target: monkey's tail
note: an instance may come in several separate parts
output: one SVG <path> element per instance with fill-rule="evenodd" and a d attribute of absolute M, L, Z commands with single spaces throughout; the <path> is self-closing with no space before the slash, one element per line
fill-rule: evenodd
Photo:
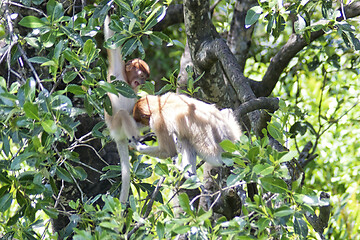
<path fill-rule="evenodd" d="M 128 199 L 130 187 L 130 167 L 129 156 L 128 145 L 128 141 L 127 139 L 122 141 L 117 142 L 117 149 L 119 154 L 121 167 L 122 181 L 120 200 L 121 203 L 126 203 Z"/>
<path fill-rule="evenodd" d="M 121 51 L 121 47 L 117 47 L 119 48 L 111 49 L 107 49 L 109 66 L 108 73 L 108 80 L 110 83 L 110 76 L 112 75 L 116 77 L 116 79 L 124 81 L 125 80 L 125 63 L 122 57 Z M 110 17 L 106 15 L 104 26 L 104 40 L 106 41 L 113 36 L 114 36 L 114 32 L 109 28 L 110 21 Z"/>

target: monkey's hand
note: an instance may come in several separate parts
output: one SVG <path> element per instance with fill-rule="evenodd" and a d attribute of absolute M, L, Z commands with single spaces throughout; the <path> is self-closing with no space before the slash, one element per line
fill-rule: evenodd
<path fill-rule="evenodd" d="M 133 136 L 130 140 L 129 138 L 129 146 L 135 149 L 140 152 L 145 149 L 149 147 L 148 146 L 144 144 L 142 144 L 139 140 L 134 137 Z"/>
<path fill-rule="evenodd" d="M 151 132 L 148 133 L 143 136 L 140 136 L 138 140 L 139 142 L 144 143 L 146 141 L 156 141 L 157 138 L 156 137 L 155 133 Z"/>

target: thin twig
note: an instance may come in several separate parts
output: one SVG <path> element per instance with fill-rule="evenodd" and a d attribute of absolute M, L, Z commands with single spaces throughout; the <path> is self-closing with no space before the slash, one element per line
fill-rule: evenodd
<path fill-rule="evenodd" d="M 21 82 L 22 84 L 26 83 L 26 80 L 18 73 L 14 70 L 10 68 L 10 72 L 16 76 Z"/>
<path fill-rule="evenodd" d="M 208 193 L 204 194 L 202 193 L 199 195 L 193 198 L 191 202 L 190 201 L 190 205 L 194 203 L 198 198 L 205 197 L 212 197 L 216 195 L 217 194 L 221 195 L 221 192 L 234 187 L 245 184 L 245 182 L 239 182 L 239 183 L 229 186 L 228 186 L 217 191 L 213 193 Z M 211 209 L 210 207 L 209 210 Z"/>
<path fill-rule="evenodd" d="M 147 206 L 146 213 L 145 211 L 144 218 L 147 218 L 149 215 L 154 202 L 157 194 L 158 194 L 159 191 L 161 186 L 165 179 L 165 177 L 161 177 L 156 186 L 156 187 L 151 196 L 151 198 Z"/>
<path fill-rule="evenodd" d="M 155 200 L 155 198 L 159 191 L 161 186 L 165 179 L 165 177 L 161 177 L 156 187 L 151 196 L 151 198 L 148 204 L 147 203 L 147 208 L 145 213 L 143 217 L 146 218 L 148 217 L 151 211 L 153 204 Z M 130 239 L 131 235 L 135 233 L 140 227 L 144 225 L 144 223 L 137 223 L 132 230 L 127 234 L 127 238 Z"/>
<path fill-rule="evenodd" d="M 36 8 L 35 8 L 28 6 L 23 5 L 15 2 L 8 1 L 8 4 L 11 5 L 17 6 L 23 8 L 29 9 L 39 13 L 45 17 L 47 17 L 47 15 L 42 11 Z"/>
<path fill-rule="evenodd" d="M 11 71 L 10 72 L 11 66 L 11 48 L 17 41 L 14 36 L 12 23 L 8 8 L 9 0 L 7 2 L 7 4 L 5 4 L 5 13 L 7 21 L 7 25 L 8 31 L 10 38 L 9 37 L 10 43 L 9 42 L 10 47 L 7 56 L 8 71 L 7 82 L 7 87 L 9 87 Z"/>
<path fill-rule="evenodd" d="M 59 189 L 59 193 L 57 197 L 55 197 L 56 201 L 55 200 L 54 208 L 56 208 L 59 202 L 61 194 L 64 188 L 64 180 L 61 180 L 62 185 L 61 186 L 60 191 Z"/>
<path fill-rule="evenodd" d="M 107 165 L 111 165 L 102 158 L 94 147 L 88 144 L 78 144 L 76 145 L 71 147 L 66 150 L 72 150 L 77 147 L 88 147 L 93 150 L 100 160 Z"/>
<path fill-rule="evenodd" d="M 73 181 L 77 187 L 79 192 L 80 192 L 81 198 L 81 202 L 84 202 L 84 194 L 80 186 L 71 172 L 67 169 L 69 174 L 70 174 L 71 177 Z M 65 164 L 65 168 L 67 168 L 66 166 Z"/>
<path fill-rule="evenodd" d="M 43 91 L 45 89 L 42 84 L 40 79 L 35 69 L 27 57 L 25 52 L 22 47 L 18 44 L 18 49 L 19 49 L 21 53 L 24 58 L 24 59 L 30 68 L 33 73 L 34 76 L 39 86 L 41 91 Z"/>

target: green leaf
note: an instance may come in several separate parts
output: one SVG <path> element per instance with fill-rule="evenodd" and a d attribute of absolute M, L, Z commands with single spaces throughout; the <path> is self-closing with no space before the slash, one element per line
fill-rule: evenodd
<path fill-rule="evenodd" d="M 187 178 L 185 182 L 181 185 L 181 188 L 186 189 L 195 189 L 201 186 L 202 184 L 199 179 L 196 175 L 192 175 L 191 177 Z"/>
<path fill-rule="evenodd" d="M 46 5 L 47 11 L 47 15 L 49 15 L 52 23 L 53 22 L 59 20 L 64 14 L 63 8 L 61 3 L 58 2 L 54 0 L 49 0 Z"/>
<path fill-rule="evenodd" d="M 104 122 L 100 122 L 98 123 L 93 127 L 92 131 L 92 135 L 95 137 L 100 138 L 104 137 L 104 136 L 100 130 L 103 126 L 104 128 L 105 123 Z"/>
<path fill-rule="evenodd" d="M 248 166 L 239 174 L 232 174 L 228 177 L 226 183 L 227 181 L 227 186 L 230 186 L 234 185 L 240 180 L 244 179 L 247 174 L 248 173 L 250 172 L 250 168 Z"/>
<path fill-rule="evenodd" d="M 127 36 L 120 34 L 114 34 L 114 36 L 113 36 L 107 40 L 104 44 L 104 47 L 110 49 L 115 49 L 122 46 L 124 43 L 126 41 L 131 38 L 128 36 Z"/>
<path fill-rule="evenodd" d="M 267 33 L 270 34 L 273 28 L 273 26 L 275 21 L 275 17 L 276 16 L 272 15 L 269 14 L 267 18 L 268 20 L 267 28 L 265 29 L 267 29 Z"/>
<path fill-rule="evenodd" d="M 87 57 L 88 60 L 91 61 L 93 57 L 96 52 L 95 50 L 96 48 L 94 42 L 90 39 L 88 39 L 84 44 L 83 51 Z"/>
<path fill-rule="evenodd" d="M 59 166 L 57 166 L 56 171 L 56 173 L 58 176 L 59 177 L 63 180 L 70 183 L 73 183 L 73 180 L 71 176 L 68 171 L 67 171 L 63 168 Z"/>
<path fill-rule="evenodd" d="M 112 84 L 105 81 L 101 81 L 97 83 L 99 84 L 98 85 L 106 92 L 112 93 L 116 95 L 118 94 L 118 93 L 115 86 Z"/>
<path fill-rule="evenodd" d="M 179 203 L 183 210 L 188 214 L 193 217 L 194 217 L 194 213 L 192 212 L 188 196 L 186 193 L 181 193 L 178 198 L 179 198 Z"/>
<path fill-rule="evenodd" d="M 6 135 L 2 135 L 2 138 L 1 138 L 3 145 L 2 143 L 2 148 L 6 155 L 8 156 L 10 152 L 10 144 L 9 137 Z"/>
<path fill-rule="evenodd" d="M 290 128 L 291 138 L 293 138 L 299 133 L 303 136 L 305 134 L 307 129 L 307 125 L 305 123 L 298 121 L 294 123 Z"/>
<path fill-rule="evenodd" d="M 11 226 L 17 223 L 18 222 L 20 217 L 22 217 L 23 213 L 25 209 L 25 207 L 20 208 L 8 221 L 7 220 L 6 226 Z"/>
<path fill-rule="evenodd" d="M 299 218 L 295 217 L 294 220 L 294 227 L 295 233 L 301 236 L 302 236 L 305 240 L 308 234 L 308 228 L 306 222 L 301 218 Z"/>
<path fill-rule="evenodd" d="M 82 181 L 83 181 L 87 178 L 87 174 L 83 168 L 79 166 L 75 166 L 75 167 L 65 162 L 66 166 L 66 169 L 76 178 Z"/>
<path fill-rule="evenodd" d="M 133 17 L 130 21 L 129 27 L 128 31 L 131 33 L 136 22 L 136 19 L 134 18 Z"/>
<path fill-rule="evenodd" d="M 38 106 L 33 104 L 34 103 L 28 102 L 27 101 L 24 105 L 24 107 L 25 115 L 30 118 L 35 120 L 39 120 L 40 119 L 39 117 Z"/>
<path fill-rule="evenodd" d="M 265 228 L 269 226 L 270 220 L 270 219 L 262 217 L 262 218 L 259 219 L 257 223 L 257 224 L 259 228 L 259 232 L 262 232 Z"/>
<path fill-rule="evenodd" d="M 152 12 L 145 21 L 144 26 L 144 30 L 148 30 L 150 29 L 163 19 L 166 14 L 166 7 L 164 6 L 159 6 L 159 7 L 152 11 Z"/>
<path fill-rule="evenodd" d="M 122 0 L 115 0 L 115 3 L 120 7 L 129 12 L 132 12 L 131 8 L 129 4 Z"/>
<path fill-rule="evenodd" d="M 281 179 L 270 176 L 266 176 L 261 178 L 260 179 L 261 183 L 265 190 L 270 192 L 277 193 L 284 193 L 288 192 L 287 184 Z"/>
<path fill-rule="evenodd" d="M 247 13 L 245 19 L 245 27 L 248 28 L 256 22 L 259 18 L 263 10 L 262 9 L 260 6 L 255 6 L 251 8 L 250 8 Z"/>
<path fill-rule="evenodd" d="M 282 217 L 292 215 L 296 212 L 294 210 L 287 206 L 283 206 L 275 210 L 274 216 L 277 217 Z"/>
<path fill-rule="evenodd" d="M 171 38 L 165 34 L 161 32 L 153 32 L 152 35 L 154 35 L 159 38 L 163 41 L 167 42 L 171 42 Z"/>
<path fill-rule="evenodd" d="M 132 88 L 126 82 L 122 81 L 116 81 L 111 84 L 116 84 L 116 88 L 118 93 L 119 93 L 123 96 L 127 98 L 136 98 L 137 96 Z"/>
<path fill-rule="evenodd" d="M 351 32 L 349 32 L 351 42 L 354 47 L 355 50 L 360 50 L 360 42 L 358 38 L 356 38 L 356 36 Z"/>
<path fill-rule="evenodd" d="M 156 225 L 156 231 L 158 239 L 163 239 L 165 233 L 165 229 L 164 224 L 160 221 L 158 221 Z"/>
<path fill-rule="evenodd" d="M 12 181 L 8 178 L 7 173 L 8 172 L 2 172 L 1 170 L 0 175 L 0 181 L 1 183 L 5 183 L 6 185 L 11 184 Z M 4 186 L 3 184 L 2 186 Z"/>
<path fill-rule="evenodd" d="M 23 18 L 22 18 L 20 22 L 19 21 L 19 25 L 29 28 L 39 28 L 45 25 L 45 22 L 38 18 L 34 16 L 27 16 Z"/>
<path fill-rule="evenodd" d="M 211 209 L 210 210 L 205 212 L 199 216 L 197 218 L 197 222 L 201 222 L 200 223 L 205 221 L 209 219 L 212 215 L 213 213 Z"/>
<path fill-rule="evenodd" d="M 220 145 L 224 150 L 224 151 L 229 152 L 231 153 L 236 151 L 237 149 L 236 145 L 231 141 L 229 140 L 225 140 L 221 142 Z"/>
<path fill-rule="evenodd" d="M 34 152 L 25 152 L 18 155 L 18 156 L 14 158 L 15 159 L 11 162 L 10 169 L 13 170 L 19 170 L 20 168 L 20 164 L 24 161 L 30 158 L 31 157 L 35 156 L 37 154 Z"/>
<path fill-rule="evenodd" d="M 55 46 L 53 59 L 56 59 L 57 63 L 63 50 L 64 43 L 63 40 L 60 40 L 58 44 Z"/>
<path fill-rule="evenodd" d="M 70 72 L 66 72 L 64 75 L 63 82 L 67 84 L 72 81 L 77 77 L 78 73 L 76 71 L 72 71 Z"/>
<path fill-rule="evenodd" d="M 169 206 L 169 204 L 163 204 L 165 205 L 160 205 L 159 210 L 162 211 L 168 215 L 172 218 L 174 218 L 174 214 L 172 210 L 172 207 Z"/>
<path fill-rule="evenodd" d="M 174 233 L 178 234 L 179 235 L 187 233 L 191 229 L 190 226 L 186 225 L 184 226 L 179 226 L 174 229 L 173 228 Z"/>
<path fill-rule="evenodd" d="M 41 209 L 49 216 L 49 217 L 53 219 L 57 219 L 57 218 L 59 214 L 58 210 L 53 208 L 52 208 L 45 207 Z"/>
<path fill-rule="evenodd" d="M 255 161 L 257 156 L 259 155 L 260 151 L 259 147 L 255 146 L 256 147 L 252 147 L 248 152 L 247 156 L 250 161 L 253 162 Z"/>
<path fill-rule="evenodd" d="M 33 63 L 37 63 L 41 64 L 49 61 L 51 60 L 45 57 L 33 57 L 28 60 Z"/>
<path fill-rule="evenodd" d="M 145 84 L 141 85 L 140 88 L 143 92 L 144 91 L 149 94 L 154 95 L 156 94 L 154 94 L 155 92 L 155 88 L 154 83 L 153 85 L 150 81 L 146 81 Z"/>
<path fill-rule="evenodd" d="M 56 123 L 52 120 L 46 120 L 42 122 L 41 121 L 41 125 L 46 132 L 50 134 L 52 134 L 56 132 L 57 128 L 57 127 Z"/>
<path fill-rule="evenodd" d="M 268 125 L 267 129 L 270 135 L 277 140 L 281 142 L 282 142 L 283 136 L 283 135 L 280 129 L 275 126 L 275 124 L 272 123 L 268 124 Z"/>
<path fill-rule="evenodd" d="M 155 167 L 154 171 L 157 175 L 162 176 L 169 176 L 169 172 L 168 168 L 166 164 L 158 163 L 155 165 Z"/>
<path fill-rule="evenodd" d="M 73 84 L 71 84 L 66 87 L 66 91 L 72 93 L 76 95 L 82 95 L 86 93 L 82 88 L 81 86 Z"/>
<path fill-rule="evenodd" d="M 10 208 L 13 198 L 12 199 L 12 194 L 8 193 L 4 195 L 0 198 L 0 212 L 3 212 Z"/>
<path fill-rule="evenodd" d="M 297 156 L 298 152 L 297 154 L 297 151 L 291 151 L 282 156 L 278 162 L 279 163 L 287 162 L 290 161 Z"/>
<path fill-rule="evenodd" d="M 132 54 L 136 48 L 137 46 L 137 41 L 139 40 L 135 39 L 130 39 L 126 41 L 123 46 L 121 50 L 122 56 L 125 57 Z"/>
<path fill-rule="evenodd" d="M 268 164 L 259 164 L 255 165 L 253 169 L 254 173 L 259 174 L 263 176 L 265 176 L 271 174 L 274 170 L 274 166 L 272 166 Z"/>

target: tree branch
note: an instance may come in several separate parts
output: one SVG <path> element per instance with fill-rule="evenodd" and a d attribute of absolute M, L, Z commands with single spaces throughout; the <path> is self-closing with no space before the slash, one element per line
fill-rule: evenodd
<path fill-rule="evenodd" d="M 176 24 L 182 23 L 184 22 L 183 5 L 184 4 L 172 4 L 174 5 L 169 5 L 165 17 L 157 24 L 153 27 L 153 30 L 156 31 L 161 31 L 170 26 Z"/>
<path fill-rule="evenodd" d="M 251 86 L 254 92 L 257 97 L 264 96 L 269 96 L 273 90 L 276 84 L 279 80 L 280 75 L 281 75 L 288 64 L 295 56 L 299 52 L 306 46 L 309 45 L 301 35 L 292 34 L 286 44 L 282 46 L 278 53 L 272 58 L 269 66 L 261 82 L 251 81 Z M 360 2 L 354 2 L 344 7 L 346 18 L 354 17 L 360 15 Z M 310 43 L 314 41 L 326 33 L 322 30 L 311 32 Z M 340 21 L 345 18 L 342 16 L 336 19 Z"/>
<path fill-rule="evenodd" d="M 324 200 L 328 202 L 328 204 L 324 205 L 320 205 L 319 209 L 320 209 L 319 217 L 315 214 L 306 213 L 305 216 L 309 223 L 311 224 L 315 231 L 319 233 L 322 239 L 325 239 L 323 235 L 324 228 L 325 229 L 328 225 L 328 219 L 329 221 L 331 207 L 329 203 L 330 197 L 329 193 L 321 192 L 320 196 L 320 200 Z"/>
<path fill-rule="evenodd" d="M 253 111 L 261 109 L 266 109 L 272 113 L 276 111 L 279 107 L 279 99 L 275 98 L 271 98 L 261 97 L 259 98 L 253 99 L 241 104 L 234 112 L 235 116 L 242 116 Z"/>
<path fill-rule="evenodd" d="M 257 0 L 242 0 L 244 1 L 237 0 L 234 6 L 233 18 L 231 22 L 230 29 L 229 33 L 227 37 L 227 43 L 232 52 L 235 56 L 243 73 L 248 55 L 252 41 L 252 36 L 255 24 L 248 28 L 245 27 L 245 18 L 248 10 L 257 4 Z"/>

